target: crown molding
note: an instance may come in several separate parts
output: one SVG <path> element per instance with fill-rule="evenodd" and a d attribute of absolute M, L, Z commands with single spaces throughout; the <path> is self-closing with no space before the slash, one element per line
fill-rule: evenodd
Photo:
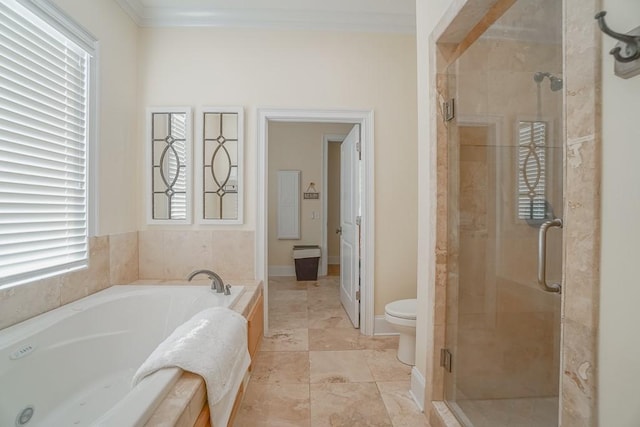
<path fill-rule="evenodd" d="M 139 27 L 217 27 L 254 28 L 364 32 L 402 33 L 411 34 L 415 33 L 415 15 L 407 12 L 389 13 L 377 11 L 369 12 L 298 9 L 246 8 L 208 8 L 146 7 L 138 0 L 115 0 Z"/>
<path fill-rule="evenodd" d="M 125 11 L 138 26 L 141 26 L 142 22 L 142 18 L 145 13 L 145 9 L 139 0 L 116 0 L 117 4 Z"/>

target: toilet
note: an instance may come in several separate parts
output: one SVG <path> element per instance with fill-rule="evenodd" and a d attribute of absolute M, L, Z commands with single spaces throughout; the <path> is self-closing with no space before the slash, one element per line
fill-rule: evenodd
<path fill-rule="evenodd" d="M 415 365 L 416 320 L 417 306 L 417 299 L 404 299 L 391 302 L 385 306 L 385 319 L 391 325 L 394 330 L 400 334 L 397 358 L 403 363 L 410 365 Z"/>

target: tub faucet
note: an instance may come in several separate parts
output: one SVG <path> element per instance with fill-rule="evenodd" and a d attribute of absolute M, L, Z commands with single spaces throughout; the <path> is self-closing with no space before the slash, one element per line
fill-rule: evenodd
<path fill-rule="evenodd" d="M 191 273 L 188 277 L 188 281 L 190 281 L 196 276 L 200 274 L 206 274 L 212 281 L 211 285 L 211 289 L 216 291 L 218 293 L 224 293 L 229 296 L 230 292 L 229 286 L 225 288 L 225 286 L 222 279 L 219 275 L 214 272 L 210 270 L 203 269 L 201 270 L 197 270 Z"/>

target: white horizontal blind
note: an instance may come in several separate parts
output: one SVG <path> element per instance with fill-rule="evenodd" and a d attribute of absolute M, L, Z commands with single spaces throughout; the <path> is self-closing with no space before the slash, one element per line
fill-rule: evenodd
<path fill-rule="evenodd" d="M 170 203 L 170 210 L 169 219 L 187 219 L 187 207 L 186 194 L 187 190 L 186 177 L 187 162 L 186 137 L 187 133 L 186 122 L 186 114 L 174 114 L 170 114 L 171 132 L 178 140 L 184 140 L 184 142 L 180 141 L 178 143 L 174 142 L 172 145 L 175 150 L 176 155 L 167 156 L 168 160 L 169 177 L 175 177 L 175 182 L 172 188 L 175 192 Z"/>
<path fill-rule="evenodd" d="M 89 54 L 58 31 L 14 0 L 2 0 L 0 7 L 0 287 L 86 265 L 88 233 L 87 215 L 87 149 Z"/>

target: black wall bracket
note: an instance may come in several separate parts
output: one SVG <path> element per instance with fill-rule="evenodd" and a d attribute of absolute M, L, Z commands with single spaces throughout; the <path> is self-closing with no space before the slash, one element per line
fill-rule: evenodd
<path fill-rule="evenodd" d="M 640 74 L 640 26 L 635 28 L 626 34 L 615 32 L 608 26 L 605 20 L 606 11 L 602 11 L 594 15 L 601 30 L 606 34 L 619 41 L 616 45 L 609 53 L 615 57 L 615 62 L 614 66 L 615 74 L 623 78 L 628 78 Z"/>

